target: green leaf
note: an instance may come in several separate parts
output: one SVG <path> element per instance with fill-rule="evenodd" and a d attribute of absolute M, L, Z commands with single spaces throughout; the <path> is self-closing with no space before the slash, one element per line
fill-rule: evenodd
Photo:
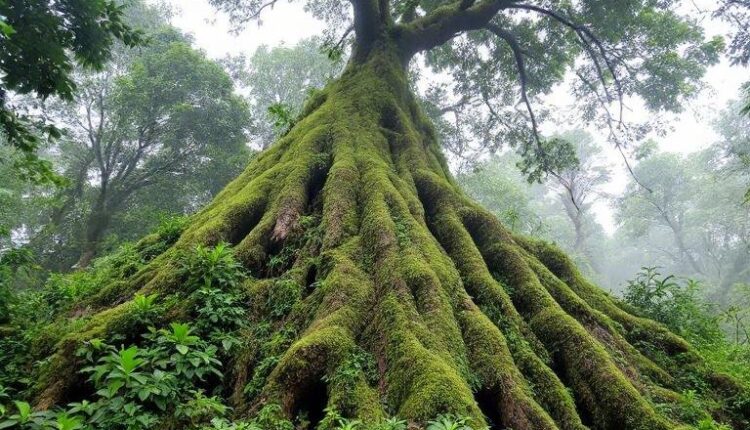
<path fill-rule="evenodd" d="M 65 412 L 62 412 L 57 415 L 57 422 L 56 422 L 58 430 L 77 430 L 83 428 L 83 424 L 81 419 L 77 417 L 72 417 L 68 416 Z"/>
<path fill-rule="evenodd" d="M 144 401 L 148 399 L 151 394 L 150 390 L 148 389 L 142 389 L 138 391 L 138 398 L 142 401 Z"/>
<path fill-rule="evenodd" d="M 31 413 L 31 407 L 29 403 L 22 401 L 14 401 L 15 406 L 18 410 L 20 419 L 18 420 L 23 423 L 28 421 L 30 417 Z"/>
<path fill-rule="evenodd" d="M 113 381 L 108 384 L 107 389 L 108 397 L 113 397 L 119 390 L 121 388 L 125 385 L 123 381 L 117 380 Z"/>
<path fill-rule="evenodd" d="M 16 33 L 15 29 L 4 21 L 0 19 L 0 34 L 4 35 L 5 37 L 9 37 L 15 33 Z"/>

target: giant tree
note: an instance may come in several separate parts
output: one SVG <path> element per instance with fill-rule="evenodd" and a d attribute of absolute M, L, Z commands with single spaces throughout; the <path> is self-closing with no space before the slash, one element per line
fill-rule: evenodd
<path fill-rule="evenodd" d="M 144 251 L 145 268 L 115 276 L 73 312 L 88 318 L 56 343 L 35 387 L 37 407 L 45 408 L 87 395 L 79 370 L 84 359 L 72 353 L 84 342 L 98 338 L 136 340 L 137 312 L 147 293 L 163 297 L 160 323 L 191 319 L 206 309 L 194 307 L 190 284 L 218 288 L 239 282 L 221 269 L 233 265 L 218 257 L 229 242 L 234 261 L 250 274 L 240 287 L 251 328 L 238 333 L 242 346 L 221 375 L 206 379 L 204 388 L 228 397 L 238 414 L 251 415 L 267 404 L 302 427 L 317 426 L 325 408 L 371 423 L 393 413 L 418 425 L 444 412 L 468 416 L 472 425 L 520 429 L 673 429 L 690 420 L 678 413 L 682 390 L 693 389 L 725 405 L 710 412 L 740 428 L 748 414 L 744 388 L 731 378 L 713 373 L 685 341 L 658 324 L 634 315 L 582 277 L 566 255 L 554 247 L 513 233 L 458 189 L 441 154 L 435 133 L 411 91 L 406 68 L 416 54 L 440 51 L 435 66 L 463 68 L 470 90 L 492 90 L 488 98 L 497 107 L 549 90 L 568 70 L 575 69 L 599 97 L 641 95 L 653 109 L 678 107 L 680 98 L 673 90 L 690 89 L 714 57 L 715 43 L 704 44 L 700 29 L 676 14 L 670 1 L 600 1 L 563 2 L 496 0 L 461 0 L 454 2 L 352 0 L 308 3 L 308 8 L 341 29 L 352 35 L 351 57 L 341 76 L 309 99 L 296 124 L 195 216 L 169 249 L 158 255 Z M 527 142 L 527 172 L 542 176 L 565 152 L 531 132 Z M 276 1 L 213 1 L 239 18 L 254 18 Z M 218 247 L 216 252 L 198 249 L 209 265 L 196 268 L 182 259 L 198 246 Z M 471 88 L 475 72 L 484 76 L 484 87 Z M 150 250 L 151 236 L 138 249 Z"/>

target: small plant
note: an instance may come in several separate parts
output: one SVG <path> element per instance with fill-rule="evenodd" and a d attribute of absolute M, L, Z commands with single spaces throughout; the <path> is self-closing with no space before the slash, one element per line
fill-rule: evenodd
<path fill-rule="evenodd" d="M 199 332 L 208 335 L 212 342 L 220 343 L 224 351 L 230 351 L 239 341 L 233 333 L 246 326 L 247 322 L 246 310 L 242 303 L 239 295 L 232 292 L 226 292 L 216 288 L 203 287 L 192 294 L 197 311 L 196 326 Z"/>
<path fill-rule="evenodd" d="M 409 235 L 409 228 L 402 219 L 396 217 L 395 222 L 396 236 L 399 246 L 402 247 L 408 246 L 411 242 Z"/>
<path fill-rule="evenodd" d="M 182 270 L 187 278 L 187 284 L 196 289 L 201 287 L 212 288 L 218 288 L 222 290 L 228 290 L 237 285 L 245 276 L 243 267 L 234 257 L 228 244 L 221 243 L 212 248 L 197 246 L 194 251 L 181 261 Z"/>
<path fill-rule="evenodd" d="M 179 419 L 186 419 L 192 426 L 196 426 L 201 423 L 209 419 L 222 417 L 228 412 L 229 407 L 223 404 L 217 396 L 209 397 L 205 396 L 202 391 L 192 391 L 193 397 L 187 401 L 178 405 L 175 411 L 174 416 Z"/>
<path fill-rule="evenodd" d="M 445 415 L 440 415 L 434 420 L 428 422 L 427 430 L 473 430 L 468 424 L 470 418 L 461 417 L 451 414 L 443 414 Z"/>
<path fill-rule="evenodd" d="M 294 261 L 297 251 L 297 242 L 291 241 L 281 249 L 278 254 L 272 255 L 269 259 L 267 264 L 270 276 L 277 276 L 282 274 Z"/>
<path fill-rule="evenodd" d="M 133 299 L 133 305 L 134 311 L 138 320 L 145 324 L 150 324 L 158 314 L 159 310 L 156 301 L 158 298 L 158 294 L 152 294 L 148 295 L 136 294 Z"/>
<path fill-rule="evenodd" d="M 294 430 L 294 425 L 289 421 L 285 419 L 280 405 L 274 404 L 268 404 L 261 409 L 254 421 L 258 427 L 264 430 Z"/>
<path fill-rule="evenodd" d="M 156 230 L 156 233 L 163 242 L 170 243 L 175 242 L 187 225 L 188 217 L 183 215 L 165 214 L 159 214 L 159 224 Z"/>
<path fill-rule="evenodd" d="M 187 324 L 172 323 L 169 330 L 163 329 L 159 330 L 151 329 L 151 334 L 146 336 L 158 347 L 154 350 L 154 355 L 160 359 L 159 364 L 168 357 L 177 376 L 184 375 L 187 379 L 197 378 L 202 381 L 206 375 L 211 374 L 222 377 L 220 370 L 221 362 L 215 358 L 217 347 L 211 345 L 192 334 L 194 329 Z"/>
<path fill-rule="evenodd" d="M 255 337 L 264 340 L 260 348 L 260 357 L 258 365 L 255 367 L 252 379 L 244 388 L 244 393 L 250 398 L 254 398 L 260 393 L 267 378 L 276 366 L 282 353 L 289 347 L 296 336 L 296 332 L 294 329 L 285 327 L 275 331 L 271 331 L 271 325 L 267 324 L 260 324 L 254 327 Z"/>
<path fill-rule="evenodd" d="M 358 420 L 353 420 L 342 418 L 338 420 L 338 425 L 335 430 L 357 430 L 362 426 L 362 422 Z"/>
<path fill-rule="evenodd" d="M 0 422 L 0 429 L 9 428 L 26 428 L 30 429 L 37 428 L 43 428 L 44 425 L 50 421 L 49 413 L 43 412 L 33 412 L 30 405 L 26 402 L 20 401 L 13 401 L 14 405 L 16 409 L 16 413 L 8 415 L 5 420 Z"/>
<path fill-rule="evenodd" d="M 254 370 L 253 376 L 250 382 L 245 386 L 243 391 L 249 398 L 253 398 L 260 394 L 266 379 L 278 363 L 279 359 L 277 356 L 269 356 L 261 360 Z"/>
<path fill-rule="evenodd" d="M 275 103 L 268 106 L 267 111 L 273 122 L 274 127 L 278 133 L 282 134 L 291 129 L 294 123 L 294 115 L 290 106 L 283 103 Z"/>
<path fill-rule="evenodd" d="M 290 279 L 278 279 L 273 284 L 269 291 L 266 304 L 271 317 L 279 319 L 287 315 L 294 305 L 301 298 L 301 293 L 299 285 L 294 281 Z"/>
<path fill-rule="evenodd" d="M 324 415 L 321 421 L 318 426 L 318 429 L 334 429 L 344 418 L 335 407 L 331 406 L 327 406 L 323 411 Z"/>
<path fill-rule="evenodd" d="M 698 422 L 696 430 L 733 430 L 730 426 L 722 424 L 716 423 L 713 419 L 707 418 Z"/>
<path fill-rule="evenodd" d="M 251 421 L 239 421 L 231 422 L 223 418 L 217 418 L 213 418 L 210 422 L 210 425 L 200 427 L 200 430 L 265 430 L 258 426 L 255 422 Z"/>
<path fill-rule="evenodd" d="M 144 295 L 137 293 L 134 297 L 133 303 L 135 308 L 138 313 L 142 313 L 145 314 L 154 311 L 156 299 L 158 298 L 158 294 Z"/>
<path fill-rule="evenodd" d="M 407 421 L 400 419 L 396 417 L 392 417 L 383 420 L 374 426 L 374 430 L 407 430 L 408 425 Z"/>
<path fill-rule="evenodd" d="M 377 376 L 374 359 L 372 355 L 363 350 L 359 349 L 350 354 L 339 366 L 332 376 L 324 376 L 324 381 L 332 384 L 341 385 L 345 387 L 352 388 L 360 377 L 369 382 L 377 381 Z"/>
<path fill-rule="evenodd" d="M 186 324 L 172 323 L 169 329 L 150 329 L 150 333 L 144 335 L 145 345 L 116 348 L 98 339 L 91 340 L 78 354 L 92 364 L 83 369 L 96 389 L 96 399 L 91 402 L 86 401 L 69 405 L 68 415 L 86 418 L 87 423 L 97 428 L 153 428 L 165 415 L 179 422 L 188 422 L 195 425 L 214 416 L 223 414 L 227 409 L 217 398 L 204 396 L 199 387 L 208 375 L 222 376 L 219 370 L 221 364 L 215 357 L 217 348 L 193 334 L 193 328 Z"/>
<path fill-rule="evenodd" d="M 700 298 L 699 293 L 701 286 L 697 281 L 689 280 L 682 282 L 673 276 L 662 276 L 656 267 L 644 267 L 633 280 L 629 281 L 624 294 L 624 298 L 627 303 L 637 308 L 646 316 L 663 323 L 672 330 L 698 344 L 707 344 L 725 340 L 719 324 L 718 318 L 713 316 L 712 307 Z"/>

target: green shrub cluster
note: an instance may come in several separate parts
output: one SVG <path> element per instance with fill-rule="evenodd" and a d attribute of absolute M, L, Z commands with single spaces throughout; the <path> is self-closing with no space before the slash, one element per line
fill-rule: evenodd
<path fill-rule="evenodd" d="M 750 346 L 725 332 L 722 328 L 722 316 L 718 307 L 707 302 L 701 295 L 702 287 L 697 281 L 679 279 L 671 275 L 662 275 L 657 268 L 648 267 L 643 269 L 627 285 L 623 295 L 624 301 L 642 315 L 662 323 L 674 332 L 689 340 L 697 349 L 710 369 L 719 374 L 729 375 L 744 385 L 750 387 Z M 690 365 L 675 369 L 675 374 L 683 387 L 689 387 L 682 392 L 678 403 L 658 404 L 656 405 L 670 415 L 680 417 L 681 421 L 693 423 L 697 430 L 722 430 L 730 428 L 716 422 L 706 411 L 716 410 L 720 408 L 711 397 L 711 389 L 699 371 Z M 730 405 L 723 405 L 730 410 L 744 410 L 750 405 L 750 398 L 740 395 L 729 398 Z"/>

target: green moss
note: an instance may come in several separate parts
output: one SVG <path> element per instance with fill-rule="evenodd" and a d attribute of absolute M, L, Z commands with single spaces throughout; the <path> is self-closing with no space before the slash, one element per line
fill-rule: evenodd
<path fill-rule="evenodd" d="M 386 373 L 388 401 L 390 405 L 394 405 L 398 416 L 417 421 L 423 422 L 441 413 L 452 413 L 463 416 L 470 416 L 478 423 L 483 423 L 484 419 L 473 398 L 472 393 L 465 379 L 461 377 L 457 369 L 424 346 L 410 329 L 410 324 L 400 304 L 400 300 L 394 294 L 384 299 L 378 312 L 381 331 L 388 333 L 387 338 L 383 339 L 387 373 Z"/>

